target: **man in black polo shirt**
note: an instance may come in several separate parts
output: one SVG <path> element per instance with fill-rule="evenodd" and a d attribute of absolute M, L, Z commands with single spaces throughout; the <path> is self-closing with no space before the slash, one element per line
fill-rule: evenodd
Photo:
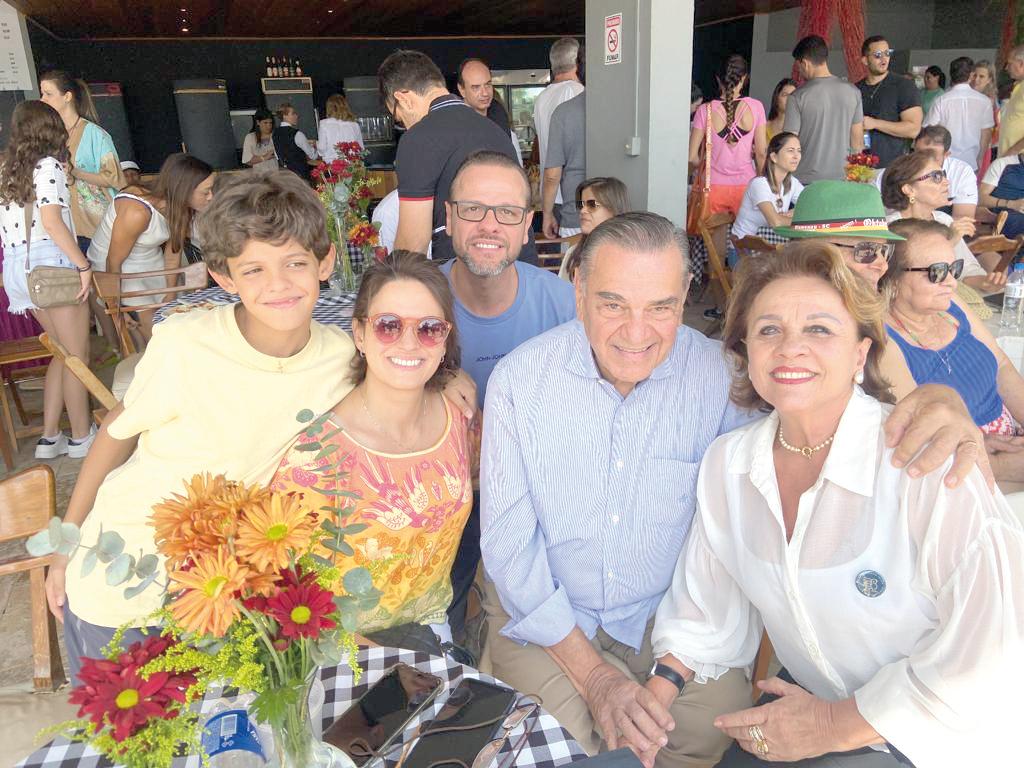
<path fill-rule="evenodd" d="M 516 156 L 510 135 L 448 91 L 442 73 L 427 56 L 417 51 L 397 50 L 383 62 L 378 71 L 380 89 L 385 105 L 397 121 L 407 129 L 399 144 L 396 160 L 399 198 L 399 221 L 394 248 L 425 252 L 429 242 L 433 244 L 432 259 L 446 261 L 455 257 L 450 238 L 445 232 L 446 215 L 445 204 L 452 181 L 463 160 L 472 153 L 481 150 L 495 151 L 516 160 Z M 520 258 L 526 261 L 537 261 L 532 236 L 529 243 L 523 247 Z"/>
<path fill-rule="evenodd" d="M 303 133 L 297 127 L 299 120 L 299 115 L 292 105 L 287 102 L 279 106 L 278 111 L 280 124 L 272 133 L 274 148 L 282 166 L 292 171 L 308 182 L 311 180 L 310 171 L 311 167 L 317 164 L 317 154 Z"/>
<path fill-rule="evenodd" d="M 871 36 L 865 40 L 862 46 L 862 60 L 868 70 L 868 76 L 856 84 L 861 91 L 864 118 L 865 148 L 880 158 L 879 167 L 885 168 L 898 157 L 909 152 L 911 143 L 918 135 L 923 119 L 920 94 L 912 81 L 889 71 L 891 57 L 894 52 L 885 38 L 881 36 Z"/>

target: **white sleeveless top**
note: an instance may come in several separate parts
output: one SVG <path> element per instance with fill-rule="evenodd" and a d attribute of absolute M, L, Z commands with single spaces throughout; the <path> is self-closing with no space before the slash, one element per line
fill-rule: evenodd
<path fill-rule="evenodd" d="M 126 259 L 121 264 L 121 273 L 131 273 L 161 270 L 165 268 L 163 248 L 170 236 L 168 221 L 152 204 L 140 197 L 127 193 L 118 193 L 113 201 L 124 198 L 134 200 L 146 206 L 150 211 L 151 217 L 146 229 L 140 234 Z M 87 255 L 95 270 L 106 271 L 107 256 L 116 215 L 116 206 L 113 202 L 107 209 L 95 232 Z M 154 289 L 166 286 L 165 277 L 151 277 L 137 280 L 125 281 L 122 288 L 127 291 Z M 122 303 L 128 306 L 141 306 L 159 300 L 158 295 L 124 299 Z"/>

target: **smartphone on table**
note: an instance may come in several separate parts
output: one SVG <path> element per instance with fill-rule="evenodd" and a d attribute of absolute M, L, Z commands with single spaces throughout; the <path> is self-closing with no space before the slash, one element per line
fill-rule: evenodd
<path fill-rule="evenodd" d="M 363 766 L 371 759 L 384 753 L 403 732 L 410 722 L 432 702 L 443 686 L 441 679 L 405 664 L 398 664 L 392 667 L 324 731 L 323 740 L 347 753 L 356 766 Z"/>
<path fill-rule="evenodd" d="M 475 679 L 466 678 L 453 690 L 433 721 L 424 726 L 417 741 L 404 763 L 404 768 L 427 768 L 444 764 L 454 766 L 472 766 L 479 753 L 494 740 L 494 734 L 502 729 L 502 718 L 510 713 L 519 695 L 512 689 Z"/>

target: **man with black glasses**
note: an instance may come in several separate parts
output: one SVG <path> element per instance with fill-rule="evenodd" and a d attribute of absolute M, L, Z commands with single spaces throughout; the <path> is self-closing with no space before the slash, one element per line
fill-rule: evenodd
<path fill-rule="evenodd" d="M 868 76 L 856 84 L 862 95 L 866 149 L 879 157 L 879 168 L 887 167 L 895 158 L 910 151 L 910 142 L 918 136 L 923 118 L 920 95 L 913 82 L 890 71 L 890 61 L 895 52 L 883 36 L 870 36 L 862 44 L 862 61 L 868 69 Z"/>
<path fill-rule="evenodd" d="M 478 401 L 482 409 L 488 379 L 496 364 L 517 346 L 552 328 L 575 318 L 575 298 L 572 286 L 551 273 L 521 261 L 521 251 L 528 242 L 532 220 L 531 187 L 525 172 L 514 159 L 501 152 L 481 151 L 469 155 L 458 169 L 445 200 L 446 229 L 455 257 L 441 268 L 448 275 L 455 299 L 455 312 L 462 357 L 462 367 L 476 382 Z M 459 641 L 465 615 L 465 600 L 479 564 L 479 497 L 477 493 L 452 572 L 453 600 L 448 617 L 455 637 Z M 475 433 L 479 439 L 479 421 Z"/>

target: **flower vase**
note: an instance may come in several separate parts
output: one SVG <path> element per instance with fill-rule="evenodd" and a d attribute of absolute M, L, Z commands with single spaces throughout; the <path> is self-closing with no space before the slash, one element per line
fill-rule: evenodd
<path fill-rule="evenodd" d="M 335 235 L 334 241 L 336 256 L 334 267 L 328 281 L 333 293 L 337 296 L 347 293 L 355 293 L 358 287 L 358 282 L 352 264 L 345 238 L 344 222 L 336 213 L 333 217 Z"/>
<path fill-rule="evenodd" d="M 290 705 L 286 706 L 279 721 L 270 724 L 273 736 L 273 756 L 267 763 L 275 768 L 355 768 L 355 764 L 347 754 L 329 744 L 324 743 L 321 738 L 321 715 L 324 699 L 323 685 L 320 681 L 320 669 L 316 668 L 302 685 L 302 692 Z"/>

